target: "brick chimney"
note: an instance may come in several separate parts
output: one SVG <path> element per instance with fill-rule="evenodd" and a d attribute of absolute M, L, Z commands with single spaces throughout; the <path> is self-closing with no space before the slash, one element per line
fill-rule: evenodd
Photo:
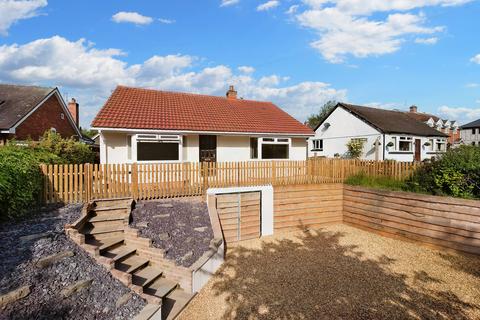
<path fill-rule="evenodd" d="M 69 111 L 72 116 L 77 127 L 79 127 L 79 105 L 73 97 L 69 103 L 68 102 L 68 107 Z"/>
<path fill-rule="evenodd" d="M 413 105 L 410 107 L 410 112 L 413 113 L 417 113 L 417 108 L 418 110 L 417 106 Z"/>
<path fill-rule="evenodd" d="M 237 99 L 237 91 L 235 90 L 233 85 L 230 85 L 229 89 L 226 94 L 227 99 Z"/>

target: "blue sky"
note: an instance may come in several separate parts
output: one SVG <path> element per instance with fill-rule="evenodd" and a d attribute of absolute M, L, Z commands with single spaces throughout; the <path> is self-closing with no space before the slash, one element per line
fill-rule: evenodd
<path fill-rule="evenodd" d="M 223 95 L 229 84 L 235 84 L 240 96 L 248 99 L 271 100 L 302 121 L 329 99 L 388 108 L 406 109 L 412 104 L 418 105 L 420 110 L 465 123 L 480 117 L 480 40 L 478 36 L 480 1 L 468 0 L 286 0 L 124 1 L 113 0 L 91 1 L 33 0 L 26 1 L 0 0 L 0 23 L 0 82 L 58 86 L 66 97 L 76 97 L 81 105 L 81 124 L 87 127 L 112 90 L 118 84 L 218 95 Z"/>

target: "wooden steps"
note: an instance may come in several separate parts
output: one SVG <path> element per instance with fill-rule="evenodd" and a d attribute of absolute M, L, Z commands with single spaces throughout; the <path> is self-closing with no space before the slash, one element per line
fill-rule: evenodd
<path fill-rule="evenodd" d="M 194 296 L 194 294 L 190 294 L 181 289 L 176 289 L 163 301 L 161 313 L 162 313 L 162 319 L 169 320 L 175 319 L 186 306 Z"/>
<path fill-rule="evenodd" d="M 110 259 L 110 268 L 116 269 L 116 276 L 126 285 L 144 297 L 149 303 L 135 319 L 142 320 L 151 319 L 174 319 L 188 303 L 193 296 L 180 288 L 178 283 L 165 277 L 164 270 L 139 252 L 135 246 L 125 242 L 125 225 L 128 221 L 133 201 L 131 198 L 121 198 L 119 199 L 106 199 L 96 200 L 87 215 L 86 222 L 82 224 L 78 231 L 85 236 L 85 243 L 94 248 L 95 256 Z M 162 303 L 161 312 L 158 303 L 161 299 Z"/>

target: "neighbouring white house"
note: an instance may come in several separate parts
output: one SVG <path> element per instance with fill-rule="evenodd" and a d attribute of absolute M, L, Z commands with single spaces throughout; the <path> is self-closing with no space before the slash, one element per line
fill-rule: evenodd
<path fill-rule="evenodd" d="M 179 162 L 214 162 L 265 160 L 305 160 L 307 156 L 307 138 L 314 136 L 314 132 L 272 103 L 246 100 L 237 97 L 237 93 L 232 86 L 225 97 L 203 95 L 118 86 L 93 121 L 92 128 L 99 131 L 100 147 L 100 160 L 101 164 L 126 163 Z"/>
<path fill-rule="evenodd" d="M 352 140 L 358 140 L 363 142 L 363 148 L 362 159 L 375 160 L 422 161 L 446 152 L 448 135 L 433 128 L 426 124 L 411 117 L 405 112 L 380 109 L 339 103 L 315 129 L 315 136 L 309 139 L 309 157 L 348 157 L 348 151 L 347 144 Z"/>
<path fill-rule="evenodd" d="M 474 121 L 467 124 L 461 126 L 460 133 L 461 139 L 461 143 L 467 145 L 480 146 L 480 119 Z"/>

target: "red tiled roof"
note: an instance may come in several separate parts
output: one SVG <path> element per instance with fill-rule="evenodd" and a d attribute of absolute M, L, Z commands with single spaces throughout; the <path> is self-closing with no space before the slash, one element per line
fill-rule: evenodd
<path fill-rule="evenodd" d="M 270 102 L 262 102 L 238 99 L 229 99 L 221 97 L 182 93 L 118 86 L 94 119 L 92 125 L 94 127 L 140 129 L 174 130 L 248 133 L 267 133 L 309 135 L 314 135 L 313 131 Z"/>

